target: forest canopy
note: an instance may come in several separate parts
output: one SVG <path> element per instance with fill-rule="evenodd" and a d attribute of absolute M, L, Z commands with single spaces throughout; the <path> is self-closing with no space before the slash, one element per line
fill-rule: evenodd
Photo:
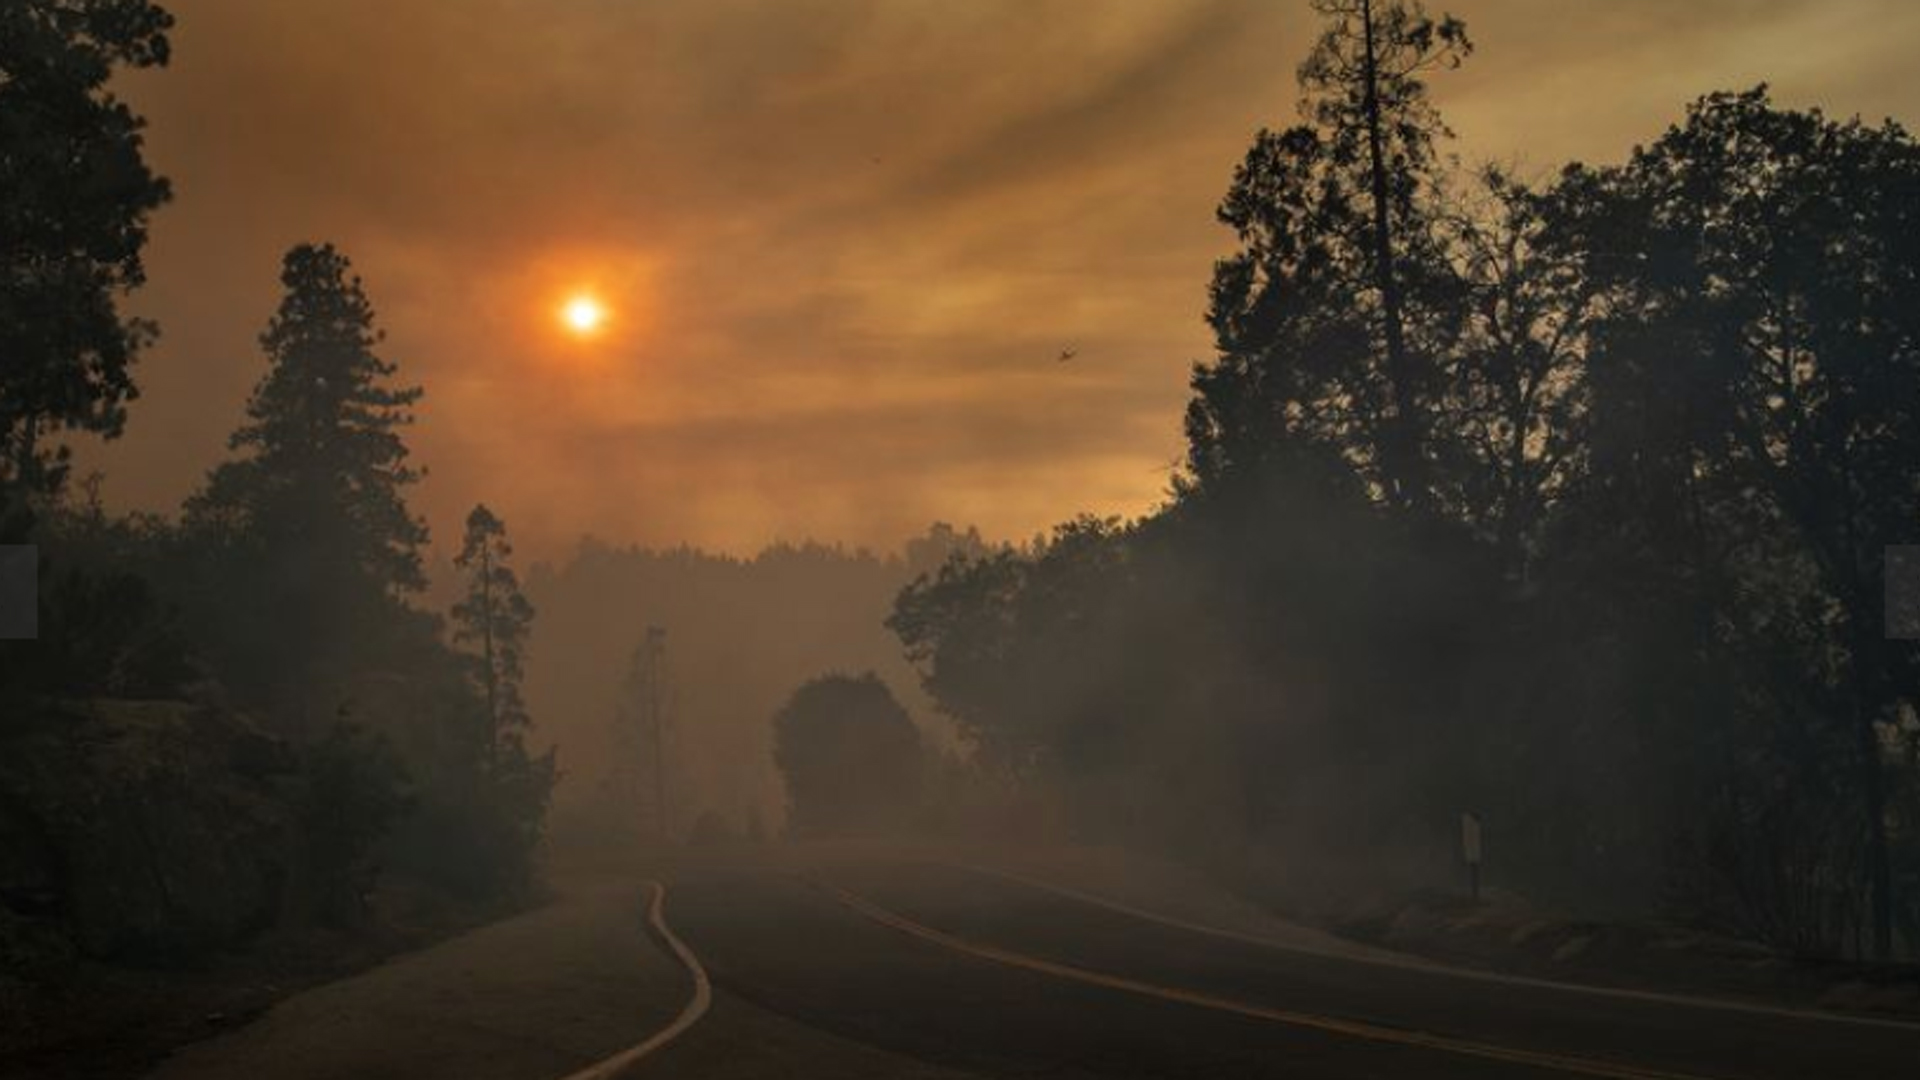
<path fill-rule="evenodd" d="M 1480 814 L 1512 885 L 1591 906 L 1664 911 L 1820 954 L 1879 954 L 1920 942 L 1920 668 L 1913 643 L 1884 635 L 1885 555 L 1920 519 L 1920 145 L 1903 127 L 1781 107 L 1763 87 L 1701 97 L 1672 128 L 1616 166 L 1573 165 L 1540 180 L 1459 165 L 1426 86 L 1470 55 L 1465 25 L 1413 5 L 1323 1 L 1325 34 L 1301 68 L 1301 123 L 1257 134 L 1218 209 L 1237 247 L 1217 264 L 1208 297 L 1215 355 L 1193 366 L 1186 463 L 1163 510 L 1130 522 L 1079 518 L 1034 549 L 959 558 L 903 591 L 890 621 L 935 699 L 989 766 L 1058 792 L 1084 831 L 1239 862 L 1271 862 L 1307 893 L 1385 874 L 1443 876 L 1460 814 Z"/>

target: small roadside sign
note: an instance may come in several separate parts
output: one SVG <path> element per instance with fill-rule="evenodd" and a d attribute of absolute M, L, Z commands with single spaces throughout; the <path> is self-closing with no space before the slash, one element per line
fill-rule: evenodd
<path fill-rule="evenodd" d="M 1479 897 L 1479 872 L 1483 856 L 1483 846 L 1481 821 L 1474 813 L 1464 812 L 1461 816 L 1461 851 L 1469 872 L 1470 895 L 1476 901 Z"/>

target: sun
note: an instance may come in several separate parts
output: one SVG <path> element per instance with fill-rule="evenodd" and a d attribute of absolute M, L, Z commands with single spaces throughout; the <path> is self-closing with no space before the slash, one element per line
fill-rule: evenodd
<path fill-rule="evenodd" d="M 578 294 L 568 299 L 561 308 L 560 316 L 565 328 L 579 338 L 592 336 L 602 329 L 607 319 L 607 309 L 597 298 L 587 294 Z"/>

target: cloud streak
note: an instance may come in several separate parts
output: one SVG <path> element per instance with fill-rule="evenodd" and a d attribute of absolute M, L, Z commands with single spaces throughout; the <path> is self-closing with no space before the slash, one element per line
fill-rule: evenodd
<path fill-rule="evenodd" d="M 145 392 L 123 442 L 89 453 L 117 502 L 166 508 L 216 461 L 261 363 L 252 340 L 273 306 L 277 255 L 299 239 L 331 238 L 356 258 L 391 333 L 389 355 L 429 391 L 413 442 L 431 474 L 418 499 L 442 538 L 476 499 L 498 507 L 535 553 L 559 550 L 579 534 L 747 551 L 778 535 L 889 546 L 934 517 L 977 521 L 993 535 L 1020 537 L 1077 511 L 1140 512 L 1159 499 L 1178 440 L 1187 364 L 1205 354 L 1204 282 L 1226 242 L 1211 209 L 1255 127 L 1292 121 L 1292 71 L 1312 32 L 1305 2 L 1121 0 L 685 0 L 413 0 L 179 0 L 176 65 L 124 88 L 152 120 L 151 151 L 180 193 L 159 219 L 142 311 L 162 320 L 166 336 L 139 371 Z M 1461 0 L 1482 54 L 1436 89 L 1469 158 L 1616 158 L 1674 117 L 1687 96 L 1773 76 L 1784 99 L 1875 115 L 1920 113 L 1920 85 L 1899 46 L 1920 34 L 1915 8 L 1892 0 L 1570 4 Z M 550 322 L 557 291 L 593 279 L 622 321 L 597 352 L 559 338 Z M 1068 343 L 1082 351 L 1071 365 L 1052 359 Z"/>

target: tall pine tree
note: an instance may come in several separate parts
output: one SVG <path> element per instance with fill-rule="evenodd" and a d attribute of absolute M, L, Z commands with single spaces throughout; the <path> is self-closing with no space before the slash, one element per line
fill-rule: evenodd
<path fill-rule="evenodd" d="M 301 690 L 302 684 L 362 667 L 383 648 L 384 631 L 401 624 L 401 599 L 424 588 L 421 554 L 428 530 L 407 506 L 403 491 L 418 478 L 401 435 L 422 392 L 418 388 L 393 385 L 397 367 L 376 352 L 383 339 L 365 291 L 347 259 L 330 245 L 302 244 L 286 254 L 282 270 L 283 298 L 260 340 L 270 368 L 249 399 L 246 421 L 228 441 L 239 457 L 214 469 L 203 491 L 188 502 L 188 522 L 201 537 L 224 553 L 221 575 L 245 577 L 248 611 L 219 620 L 228 630 L 226 673 L 270 689 Z"/>
<path fill-rule="evenodd" d="M 1340 488 L 1350 468 L 1378 501 L 1396 508 L 1427 510 L 1432 502 L 1431 436 L 1436 354 L 1445 348 L 1458 315 L 1436 225 L 1437 143 L 1449 134 L 1427 97 L 1424 75 L 1456 64 L 1472 49 L 1463 25 L 1453 17 L 1430 18 L 1416 0 L 1315 0 L 1326 22 L 1322 37 L 1299 71 L 1303 123 L 1281 132 L 1260 131 L 1217 214 L 1236 232 L 1242 249 L 1216 265 L 1209 313 L 1219 357 L 1196 368 L 1188 417 L 1190 486 L 1199 492 L 1278 472 Z"/>
<path fill-rule="evenodd" d="M 464 597 L 452 609 L 455 642 L 476 649 L 477 682 L 486 708 L 485 761 L 495 767 L 504 748 L 510 752 L 523 749 L 524 733 L 530 723 L 521 695 L 522 655 L 535 611 L 523 594 L 509 562 L 513 551 L 504 524 L 484 505 L 476 505 L 467 518 L 461 551 L 454 565 L 468 576 Z"/>
<path fill-rule="evenodd" d="M 246 422 L 228 441 L 243 456 L 216 468 L 197 506 L 270 546 L 322 550 L 314 569 L 353 573 L 393 594 L 416 592 L 424 587 L 420 551 L 427 538 L 426 526 L 407 509 L 402 490 L 418 478 L 399 431 L 410 423 L 421 389 L 389 385 L 397 369 L 375 351 L 385 336 L 374 325 L 374 311 L 347 258 L 331 246 L 302 244 L 286 254 L 281 277 L 286 294 L 260 340 L 271 367 L 248 401 Z"/>

